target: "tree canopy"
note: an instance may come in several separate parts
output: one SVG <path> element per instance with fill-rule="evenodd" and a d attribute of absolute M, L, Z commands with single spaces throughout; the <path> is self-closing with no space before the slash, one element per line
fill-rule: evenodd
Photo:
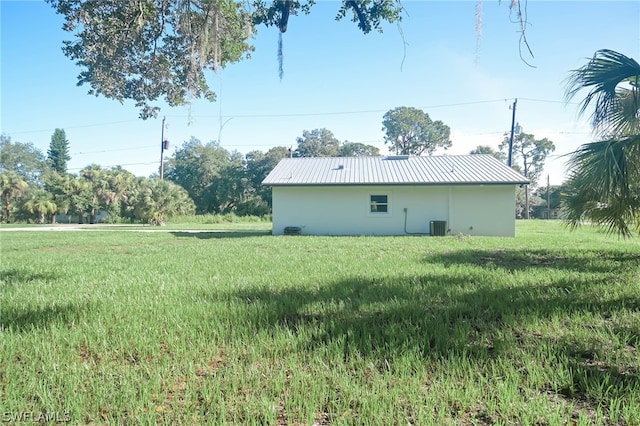
<path fill-rule="evenodd" d="M 290 152 L 288 148 L 283 146 L 278 146 L 268 150 L 266 153 L 259 151 L 251 151 L 245 156 L 246 160 L 246 173 L 252 191 L 256 196 L 267 204 L 266 211 L 269 212 L 269 207 L 272 203 L 272 197 L 271 188 L 262 186 L 262 182 L 268 174 L 278 163 L 282 159 L 290 156 Z M 250 211 L 246 213 L 254 213 Z"/>
<path fill-rule="evenodd" d="M 254 151 L 246 159 L 238 152 L 230 152 L 220 146 L 215 142 L 204 143 L 193 137 L 179 148 L 168 161 L 165 175 L 167 179 L 172 181 L 184 188 L 195 203 L 196 211 L 200 214 L 217 213 L 221 214 L 234 213 L 257 215 L 267 214 L 269 209 L 265 196 L 265 189 L 260 186 L 262 180 L 270 170 L 288 150 L 282 147 L 272 150 L 266 154 Z"/>
<path fill-rule="evenodd" d="M 0 172 L 11 172 L 17 174 L 29 184 L 35 184 L 39 180 L 41 175 L 48 169 L 44 155 L 31 143 L 13 142 L 10 137 L 3 134 L 0 137 Z"/>
<path fill-rule="evenodd" d="M 257 33 L 257 26 L 276 27 L 281 34 L 286 32 L 290 17 L 310 12 L 317 0 L 249 0 L 245 1 L 225 0 L 139 0 L 117 1 L 69 0 L 46 0 L 65 19 L 63 30 L 74 34 L 74 39 L 64 41 L 63 52 L 81 68 L 77 85 L 90 85 L 89 94 L 98 95 L 121 102 L 131 99 L 140 110 L 140 118 L 156 117 L 159 109 L 156 103 L 162 99 L 172 106 L 183 105 L 191 99 L 204 98 L 213 101 L 215 97 L 205 78 L 206 71 L 217 71 L 229 64 L 248 58 L 253 50 L 250 39 Z M 383 23 L 394 23 L 402 20 L 404 9 L 402 0 L 342 0 L 337 3 L 336 20 L 348 18 L 365 34 L 375 30 L 381 32 Z M 525 36 L 526 24 L 526 0 L 510 0 L 509 13 L 520 26 L 521 43 L 528 47 Z M 477 30 L 480 35 L 481 20 L 481 8 L 477 7 Z M 479 7 L 483 0 L 477 0 Z"/>
<path fill-rule="evenodd" d="M 69 142 L 66 138 L 65 130 L 56 128 L 53 133 L 47 154 L 47 159 L 52 169 L 57 172 L 63 174 L 67 172 L 67 163 L 71 158 L 69 151 Z"/>
<path fill-rule="evenodd" d="M 41 188 L 37 188 L 29 193 L 27 198 L 22 205 L 22 210 L 29 213 L 34 216 L 35 216 L 36 222 L 41 224 L 46 222 L 46 217 L 54 214 L 57 212 L 58 208 L 55 202 L 54 202 L 52 194 Z"/>
<path fill-rule="evenodd" d="M 640 232 L 640 64 L 633 59 L 612 50 L 598 50 L 585 66 L 571 72 L 568 82 L 566 95 L 567 101 L 588 89 L 581 104 L 580 113 L 585 113 L 591 106 L 593 110 L 591 118 L 595 141 L 581 146 L 572 155 L 568 164 L 570 176 L 569 183 L 570 191 L 565 203 L 569 223 L 575 227 L 586 219 L 605 226 L 611 231 L 629 237 L 633 228 Z"/>
<path fill-rule="evenodd" d="M 391 149 L 395 150 L 397 154 L 408 155 L 420 155 L 424 153 L 431 155 L 439 148 L 448 149 L 452 144 L 450 137 L 450 128 L 441 121 L 433 121 L 428 114 L 421 110 L 416 108 L 402 106 L 389 111 L 383 117 L 383 127 L 382 129 L 385 133 L 385 143 L 391 144 Z"/>
<path fill-rule="evenodd" d="M 204 144 L 197 138 L 193 137 L 178 148 L 167 162 L 165 169 L 165 178 L 172 181 L 186 189 L 190 196 L 196 203 L 196 209 L 198 213 L 211 213 L 217 210 L 217 205 L 212 185 L 214 181 L 220 178 L 222 170 L 228 167 L 230 154 L 226 149 L 222 148 L 215 142 Z"/>
<path fill-rule="evenodd" d="M 302 137 L 297 137 L 297 147 L 292 154 L 296 157 L 346 157 L 369 156 L 376 156 L 380 155 L 380 151 L 378 147 L 357 142 L 341 141 L 337 139 L 331 131 L 325 128 L 320 129 L 304 130 Z"/>
<path fill-rule="evenodd" d="M 66 19 L 62 29 L 74 33 L 75 39 L 64 42 L 63 53 L 81 67 L 77 85 L 89 84 L 89 94 L 100 95 L 119 101 L 133 100 L 140 109 L 140 117 L 144 119 L 156 116 L 159 109 L 154 103 L 163 99 L 171 106 L 182 105 L 192 98 L 216 99 L 206 80 L 205 71 L 214 71 L 249 57 L 253 48 L 250 43 L 258 25 L 276 26 L 282 34 L 286 31 L 289 17 L 308 12 L 316 1 L 289 0 L 279 1 L 252 0 L 244 2 L 230 0 L 138 0 L 126 1 L 46 0 Z M 394 22 L 401 19 L 402 6 L 399 0 L 343 0 L 338 9 L 336 19 L 341 19 L 352 13 L 352 19 L 364 33 L 381 29 L 381 21 Z"/>
<path fill-rule="evenodd" d="M 548 155 L 555 150 L 555 145 L 548 138 L 536 139 L 533 134 L 528 134 L 523 132 L 515 136 L 513 140 L 513 168 L 517 170 L 530 180 L 533 185 L 536 185 L 544 168 L 545 161 Z M 501 151 L 507 150 L 510 142 L 510 138 L 507 134 L 499 147 Z"/>
<path fill-rule="evenodd" d="M 472 155 L 483 154 L 491 155 L 497 159 L 501 161 L 505 161 L 507 157 L 505 153 L 501 151 L 497 151 L 490 146 L 486 145 L 479 145 L 469 153 Z"/>
<path fill-rule="evenodd" d="M 15 199 L 23 195 L 29 187 L 29 185 L 18 173 L 7 171 L 8 172 L 0 172 L 0 199 L 2 199 L 4 206 L 3 218 L 6 223 L 10 223 L 13 204 Z"/>
<path fill-rule="evenodd" d="M 350 157 L 373 156 L 380 156 L 380 151 L 378 147 L 357 142 L 351 142 L 345 141 L 340 147 L 338 153 L 338 157 Z"/>
<path fill-rule="evenodd" d="M 310 131 L 304 130 L 302 137 L 297 137 L 297 143 L 298 145 L 294 153 L 295 157 L 327 157 L 338 156 L 340 146 L 340 142 L 330 130 L 323 128 L 321 129 L 315 129 Z"/>
<path fill-rule="evenodd" d="M 533 186 L 537 185 L 538 180 L 544 168 L 545 161 L 549 153 L 555 151 L 555 145 L 548 138 L 536 139 L 533 134 L 528 134 L 523 132 L 514 137 L 512 147 L 512 168 L 520 172 L 528 178 Z M 530 206 L 530 196 L 529 185 L 524 186 L 524 217 L 529 220 L 531 211 Z M 510 135 L 505 135 L 504 139 L 499 148 L 501 151 L 509 149 L 510 141 Z"/>

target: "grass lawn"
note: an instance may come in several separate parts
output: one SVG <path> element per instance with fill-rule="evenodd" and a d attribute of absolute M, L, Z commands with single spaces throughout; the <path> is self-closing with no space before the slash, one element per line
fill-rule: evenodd
<path fill-rule="evenodd" d="M 571 233 L 558 222 L 518 222 L 516 238 L 448 237 L 334 237 L 278 236 L 247 233 L 138 232 L 124 229 L 69 232 L 22 232 L 5 229 L 0 234 L 0 420 L 70 420 L 72 424 L 103 424 L 436 425 L 457 424 L 640 425 L 640 238 L 625 241 L 588 227 Z"/>

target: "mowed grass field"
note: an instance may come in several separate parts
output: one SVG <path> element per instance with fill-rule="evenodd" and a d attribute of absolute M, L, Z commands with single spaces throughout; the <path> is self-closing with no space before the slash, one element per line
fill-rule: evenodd
<path fill-rule="evenodd" d="M 572 233 L 557 222 L 518 222 L 516 238 L 448 237 L 337 237 L 277 236 L 231 232 L 192 233 L 175 231 L 149 233 L 120 229 L 55 232 L 1 231 L 0 416 L 7 421 L 47 416 L 79 424 L 434 425 L 510 424 L 533 425 L 640 425 L 640 239 L 622 240 L 587 226 Z"/>

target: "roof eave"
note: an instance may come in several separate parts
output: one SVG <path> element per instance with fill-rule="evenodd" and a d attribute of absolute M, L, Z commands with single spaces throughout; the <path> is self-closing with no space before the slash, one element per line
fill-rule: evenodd
<path fill-rule="evenodd" d="M 289 186 L 293 187 L 312 186 L 316 187 L 319 186 L 398 186 L 448 186 L 481 185 L 493 186 L 500 185 L 525 185 L 530 184 L 530 181 L 493 181 L 489 182 L 413 182 L 388 183 L 382 182 L 368 182 L 346 183 L 339 182 L 311 183 L 267 183 L 263 182 L 261 186 Z"/>

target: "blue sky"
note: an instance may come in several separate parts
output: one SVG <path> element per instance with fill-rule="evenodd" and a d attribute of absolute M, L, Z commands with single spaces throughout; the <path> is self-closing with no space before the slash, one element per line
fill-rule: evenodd
<path fill-rule="evenodd" d="M 1 107 L 0 131 L 15 141 L 31 142 L 45 154 L 55 127 L 64 129 L 71 146 L 70 171 L 75 172 L 93 162 L 106 167 L 120 165 L 138 175 L 147 176 L 159 170 L 162 118 L 166 116 L 165 138 L 172 143 L 167 155 L 193 136 L 204 142 L 220 139 L 221 146 L 233 152 L 265 151 L 274 146 L 294 146 L 304 130 L 327 128 L 340 140 L 376 145 L 385 153 L 381 121 L 385 112 L 399 106 L 417 107 L 451 127 L 453 145 L 446 154 L 466 154 L 480 144 L 497 147 L 511 124 L 511 106 L 517 97 L 516 119 L 525 132 L 553 140 L 557 151 L 546 162 L 552 185 L 564 181 L 566 154 L 591 139 L 588 117 L 577 117 L 577 104 L 564 102 L 565 81 L 570 70 L 583 66 L 596 50 L 606 48 L 640 59 L 640 1 L 529 1 L 527 37 L 535 57 L 526 57 L 532 68 L 520 60 L 518 26 L 510 21 L 508 1 L 484 0 L 482 4 L 482 28 L 480 40 L 476 31 L 476 1 L 403 1 L 407 13 L 399 27 L 385 24 L 384 33 L 363 35 L 350 20 L 334 21 L 339 2 L 319 0 L 309 16 L 292 17 L 284 37 L 284 79 L 278 77 L 277 46 L 277 29 L 259 27 L 253 57 L 210 76 L 209 83 L 218 94 L 218 102 L 196 101 L 186 107 L 163 107 L 157 119 L 140 120 L 135 106 L 86 94 L 90 87 L 76 85 L 79 68 L 61 53 L 62 41 L 73 36 L 61 30 L 62 18 L 44 1 L 1 1 Z"/>

